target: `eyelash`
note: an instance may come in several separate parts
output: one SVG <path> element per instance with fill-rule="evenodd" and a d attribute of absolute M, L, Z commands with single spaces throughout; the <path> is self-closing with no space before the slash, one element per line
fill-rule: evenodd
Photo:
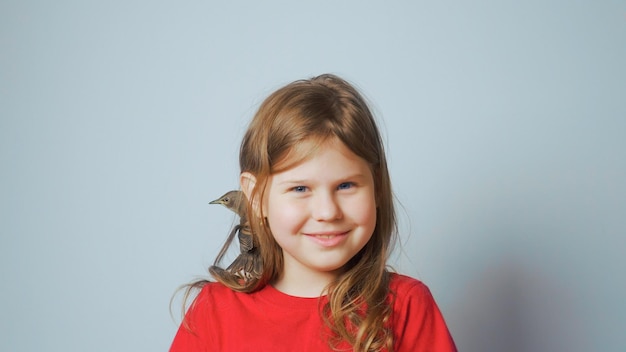
<path fill-rule="evenodd" d="M 341 190 L 350 189 L 348 188 L 353 188 L 355 185 L 355 183 L 353 182 L 342 182 L 337 188 Z"/>
<path fill-rule="evenodd" d="M 355 186 L 355 182 L 344 182 L 340 184 L 337 187 L 338 190 L 344 190 L 352 188 Z M 306 186 L 296 186 L 291 189 L 291 190 L 297 193 L 301 193 L 306 191 L 309 188 Z"/>
<path fill-rule="evenodd" d="M 292 191 L 299 193 L 306 191 L 309 188 L 305 186 L 296 186 L 292 188 Z"/>

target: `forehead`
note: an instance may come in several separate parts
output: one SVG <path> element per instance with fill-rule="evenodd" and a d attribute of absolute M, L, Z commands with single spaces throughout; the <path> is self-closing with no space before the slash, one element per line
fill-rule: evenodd
<path fill-rule="evenodd" d="M 321 142 L 313 141 L 305 141 L 292 150 L 278 162 L 276 167 L 271 174 L 275 175 L 297 170 L 307 173 L 332 173 L 333 171 L 345 174 L 352 173 L 371 174 L 371 165 L 352 151 L 342 142 L 336 138 L 332 138 Z"/>
<path fill-rule="evenodd" d="M 292 168 L 310 159 L 326 144 L 333 144 L 337 142 L 341 143 L 334 137 L 329 138 L 309 138 L 294 144 L 276 160 L 271 167 L 271 174 L 274 174 L 282 172 Z"/>

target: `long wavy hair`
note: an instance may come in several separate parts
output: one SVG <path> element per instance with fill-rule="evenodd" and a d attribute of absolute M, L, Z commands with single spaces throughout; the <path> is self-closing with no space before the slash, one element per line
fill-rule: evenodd
<path fill-rule="evenodd" d="M 289 169 L 311 156 L 320 145 L 332 139 L 336 139 L 369 164 L 374 179 L 375 193 L 377 207 L 375 228 L 372 236 L 362 250 L 349 260 L 340 276 L 326 288 L 328 301 L 320 307 L 320 312 L 331 333 L 329 344 L 333 348 L 344 342 L 350 343 L 354 351 L 393 351 L 393 333 L 389 328 L 391 305 L 389 288 L 390 274 L 387 263 L 397 236 L 397 227 L 391 186 L 382 139 L 373 116 L 363 96 L 348 82 L 332 74 L 325 74 L 306 80 L 295 81 L 277 90 L 264 101 L 251 122 L 242 142 L 239 159 L 241 172 L 248 172 L 255 176 L 256 181 L 248 200 L 247 215 L 257 248 L 255 259 L 262 268 L 260 277 L 247 280 L 232 280 L 232 276 L 223 270 L 210 270 L 215 279 L 235 290 L 245 292 L 253 292 L 276 280 L 283 271 L 283 252 L 271 233 L 262 209 L 253 210 L 253 204 L 262 204 L 268 180 L 271 175 Z"/>

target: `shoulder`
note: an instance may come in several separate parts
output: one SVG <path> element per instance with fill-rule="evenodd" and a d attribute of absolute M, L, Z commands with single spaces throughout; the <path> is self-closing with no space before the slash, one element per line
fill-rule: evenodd
<path fill-rule="evenodd" d="M 457 351 L 454 342 L 448 330 L 444 319 L 428 287 L 421 281 L 404 275 L 392 274 L 390 284 L 390 293 L 393 307 L 392 316 L 392 321 L 396 344 L 395 351 Z"/>
<path fill-rule="evenodd" d="M 432 298 L 432 295 L 427 285 L 426 285 L 421 281 L 417 279 L 404 275 L 395 273 L 391 273 L 390 290 L 392 294 L 398 297 L 408 297 L 406 296 L 419 297 Z"/>
<path fill-rule="evenodd" d="M 408 276 L 397 274 L 392 274 L 390 285 L 390 299 L 393 309 L 393 315 L 400 321 L 423 321 L 440 315 L 437 305 L 428 287 L 421 281 Z"/>
<path fill-rule="evenodd" d="M 228 293 L 223 289 L 227 288 L 225 286 L 219 283 L 215 282 L 206 282 L 196 288 L 195 290 L 199 290 L 196 294 L 193 304 L 196 305 L 202 302 L 205 302 L 212 299 L 213 296 L 219 296 Z"/>
<path fill-rule="evenodd" d="M 183 321 L 178 330 L 170 348 L 170 352 L 187 351 L 208 351 L 213 339 L 211 333 L 214 329 L 213 315 L 216 306 L 215 302 L 218 296 L 222 296 L 226 293 L 223 285 L 213 282 L 195 283 L 193 287 L 200 290 L 197 294 L 188 308 Z"/>
<path fill-rule="evenodd" d="M 204 297 L 205 298 L 215 296 L 221 296 L 228 295 L 235 292 L 221 283 L 217 282 L 206 282 L 201 288 L 198 294 L 198 298 Z"/>
<path fill-rule="evenodd" d="M 242 306 L 239 302 L 243 293 L 236 292 L 218 282 L 206 282 L 196 286 L 199 291 L 195 296 L 192 302 L 189 306 L 178 334 L 182 340 L 192 335 L 200 341 L 206 342 L 215 327 L 220 325 L 223 319 L 228 316 L 228 313 L 234 310 L 243 310 Z"/>
<path fill-rule="evenodd" d="M 206 308 L 214 309 L 225 306 L 232 302 L 241 300 L 243 295 L 244 296 L 248 294 L 235 291 L 221 283 L 217 282 L 208 282 L 203 285 L 195 298 L 193 305 L 198 309 L 208 309 Z"/>

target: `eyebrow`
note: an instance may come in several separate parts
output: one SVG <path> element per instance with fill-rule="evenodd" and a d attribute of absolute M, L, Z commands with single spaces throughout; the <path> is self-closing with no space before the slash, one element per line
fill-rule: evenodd
<path fill-rule="evenodd" d="M 289 179 L 277 183 L 277 185 L 293 185 L 306 184 L 311 183 L 314 179 Z M 356 173 L 358 174 L 353 174 L 345 177 L 341 177 L 335 180 L 334 182 L 338 182 L 339 183 L 349 181 L 354 179 L 361 180 L 367 177 L 365 175 L 361 173 Z"/>

